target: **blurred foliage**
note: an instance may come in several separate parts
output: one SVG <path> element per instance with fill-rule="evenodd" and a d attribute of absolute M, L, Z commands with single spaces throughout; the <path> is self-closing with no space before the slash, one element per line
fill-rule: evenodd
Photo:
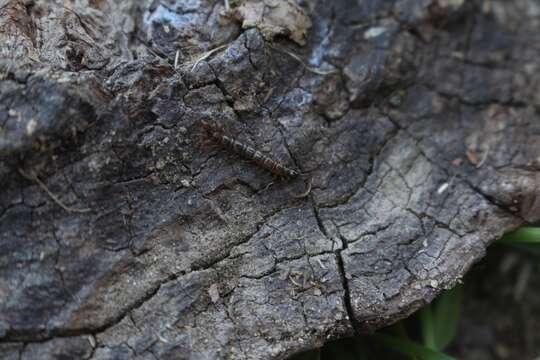
<path fill-rule="evenodd" d="M 380 330 L 374 334 L 339 340 L 326 344 L 321 348 L 297 355 L 291 360 L 382 360 L 386 359 L 423 360 L 451 360 L 456 359 L 444 353 L 445 351 L 456 337 L 459 323 L 463 291 L 463 285 L 458 285 L 452 289 L 444 292 L 435 300 L 421 309 L 409 318 L 391 326 Z M 540 256 L 540 226 L 526 226 L 507 234 L 497 242 L 497 246 L 504 246 L 519 251 L 536 258 Z"/>

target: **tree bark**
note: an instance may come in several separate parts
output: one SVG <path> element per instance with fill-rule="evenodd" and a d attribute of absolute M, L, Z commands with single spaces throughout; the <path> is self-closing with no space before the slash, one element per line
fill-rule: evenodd
<path fill-rule="evenodd" d="M 540 60 L 540 9 L 535 0 L 482 0 L 305 1 L 279 0 L 223 2 L 219 1 L 1 0 L 0 15 L 0 357 L 10 359 L 279 359 L 337 338 L 374 330 L 403 318 L 457 282 L 493 241 L 521 224 L 540 220 Z M 302 173 L 298 179 L 281 179 L 226 149 L 213 146 L 199 125 L 201 120 L 214 123 L 220 132 Z M 313 187 L 306 197 L 295 197 L 304 191 L 309 178 Z"/>

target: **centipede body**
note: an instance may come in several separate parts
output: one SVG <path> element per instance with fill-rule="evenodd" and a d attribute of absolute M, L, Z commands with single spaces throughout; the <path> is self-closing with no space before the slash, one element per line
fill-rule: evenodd
<path fill-rule="evenodd" d="M 275 175 L 286 178 L 294 178 L 298 176 L 299 172 L 286 166 L 266 155 L 256 149 L 237 140 L 232 137 L 227 135 L 219 128 L 205 121 L 201 121 L 200 125 L 210 136 L 213 140 L 225 148 L 240 155 L 245 158 L 252 161 L 262 168 L 267 170 Z"/>

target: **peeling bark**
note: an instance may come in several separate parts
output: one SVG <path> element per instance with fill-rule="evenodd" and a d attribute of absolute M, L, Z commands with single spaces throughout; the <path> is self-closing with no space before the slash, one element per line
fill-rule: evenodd
<path fill-rule="evenodd" d="M 0 357 L 11 359 L 217 359 L 278 359 L 333 339 L 373 330 L 403 318 L 458 281 L 492 241 L 520 225 L 540 220 L 540 99 L 538 6 L 534 0 L 453 1 L 424 0 L 304 2 L 299 5 L 311 22 L 304 47 L 296 44 L 283 32 L 270 43 L 257 28 L 246 28 L 226 14 L 224 2 L 203 0 L 197 2 L 96 0 L 44 1 L 3 0 L 0 7 Z M 216 123 L 241 142 L 254 147 L 312 178 L 313 188 L 308 198 L 294 198 L 305 189 L 302 179 L 282 181 L 240 157 L 201 141 L 200 119 Z"/>

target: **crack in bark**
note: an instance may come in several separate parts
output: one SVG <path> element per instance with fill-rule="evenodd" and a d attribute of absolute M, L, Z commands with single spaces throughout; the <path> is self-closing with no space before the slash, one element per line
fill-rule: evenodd
<path fill-rule="evenodd" d="M 343 199 L 337 202 L 330 204 L 326 204 L 320 208 L 328 209 L 335 208 L 349 203 L 354 196 L 365 187 L 370 178 L 374 173 L 374 164 L 387 145 L 392 140 L 399 135 L 400 129 L 394 122 L 394 128 L 387 136 L 382 143 L 369 158 L 369 165 L 367 170 L 364 176 L 363 180 L 357 183 L 349 194 Z"/>
<path fill-rule="evenodd" d="M 347 243 L 345 239 L 340 236 L 342 244 L 342 248 L 334 251 L 336 262 L 337 264 L 343 290 L 343 299 L 345 307 L 349 322 L 354 330 L 355 334 L 360 334 L 359 330 L 360 328 L 359 323 L 354 315 L 354 311 L 352 306 L 351 295 L 350 289 L 346 273 L 342 256 L 341 251 L 347 248 Z M 317 224 L 320 230 L 324 235 L 327 239 L 331 240 L 331 238 L 319 214 L 319 210 L 314 199 L 312 194 L 310 198 L 314 212 Z"/>
<path fill-rule="evenodd" d="M 440 170 L 449 178 L 455 177 L 468 187 L 475 193 L 483 197 L 487 202 L 500 209 L 504 212 L 512 216 L 520 219 L 524 223 L 528 222 L 519 214 L 512 211 L 504 205 L 499 203 L 492 197 L 484 193 L 470 182 L 467 178 L 467 176 L 463 174 L 457 169 L 453 169 L 454 172 L 440 163 L 430 157 L 425 151 L 419 143 L 424 139 L 415 137 L 408 129 L 403 127 L 395 120 L 390 117 L 387 117 L 411 139 L 421 155 L 435 168 Z M 435 142 L 431 142 L 431 144 L 440 154 L 444 154 L 444 150 L 439 147 Z"/>
<path fill-rule="evenodd" d="M 118 324 L 126 317 L 128 313 L 141 307 L 155 295 L 163 285 L 178 278 L 178 274 L 171 274 L 166 279 L 161 281 L 155 286 L 147 292 L 147 294 L 109 321 L 102 325 L 88 328 L 70 329 L 54 330 L 50 331 L 47 335 L 31 334 L 28 336 L 23 333 L 13 332 L 8 331 L 6 335 L 0 339 L 0 343 L 15 341 L 21 341 L 25 343 L 43 343 L 56 338 L 63 338 L 80 336 L 91 335 L 95 336 Z"/>

